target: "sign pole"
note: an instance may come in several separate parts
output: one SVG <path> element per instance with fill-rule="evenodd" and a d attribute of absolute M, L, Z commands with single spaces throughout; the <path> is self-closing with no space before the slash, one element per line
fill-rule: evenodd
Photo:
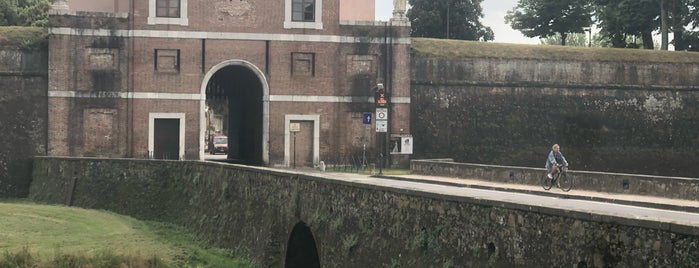
<path fill-rule="evenodd" d="M 293 133 L 293 167 L 295 170 L 296 166 L 296 136 L 299 131 L 300 133 L 300 123 L 296 122 L 294 122 L 289 124 L 289 131 Z"/>
<path fill-rule="evenodd" d="M 378 153 L 379 163 L 379 171 L 378 175 L 383 175 L 384 155 L 385 151 L 385 147 L 386 133 L 388 130 L 388 110 L 389 98 L 388 93 L 385 92 L 383 83 L 377 84 L 374 101 L 375 101 L 376 115 L 376 132 L 381 134 L 378 135 L 379 139 L 378 145 L 379 155 Z"/>
<path fill-rule="evenodd" d="M 380 160 L 379 167 L 379 171 L 378 175 L 380 176 L 383 175 L 382 171 L 384 163 L 384 147 L 385 133 L 381 133 L 380 136 L 381 137 L 379 143 L 380 141 L 380 145 L 379 162 Z"/>

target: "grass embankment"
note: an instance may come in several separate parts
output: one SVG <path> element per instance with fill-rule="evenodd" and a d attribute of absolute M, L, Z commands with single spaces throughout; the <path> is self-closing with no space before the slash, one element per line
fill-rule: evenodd
<path fill-rule="evenodd" d="M 69 207 L 33 204 L 22 200 L 0 200 L 0 267 L 254 267 L 248 262 L 234 259 L 231 251 L 210 247 L 183 228 L 168 224 L 139 221 L 132 218 L 105 211 L 91 210 Z"/>
<path fill-rule="evenodd" d="M 427 56 L 448 57 L 476 57 L 506 59 L 562 60 L 578 61 L 623 62 L 666 63 L 687 63 L 696 64 L 699 60 L 699 53 L 683 51 L 668 51 L 620 48 L 596 48 L 543 45 L 514 44 L 455 40 L 424 38 L 412 38 L 411 47 L 415 53 Z"/>
<path fill-rule="evenodd" d="M 0 49 L 34 49 L 47 47 L 48 42 L 48 33 L 47 28 L 35 27 L 9 26 L 0 27 Z"/>

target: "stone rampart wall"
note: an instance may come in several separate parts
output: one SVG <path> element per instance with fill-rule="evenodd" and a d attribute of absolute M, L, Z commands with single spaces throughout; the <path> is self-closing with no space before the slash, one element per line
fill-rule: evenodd
<path fill-rule="evenodd" d="M 303 237 L 296 241 L 315 241 L 321 267 L 646 267 L 657 265 L 669 267 L 699 267 L 699 228 L 691 225 L 595 214 L 571 208 L 542 207 L 454 195 L 446 195 L 406 188 L 400 189 L 362 183 L 361 180 L 311 176 L 296 173 L 209 162 L 62 158 L 41 157 L 34 160 L 34 173 L 30 196 L 35 201 L 70 205 L 94 209 L 104 209 L 142 219 L 169 222 L 182 225 L 220 246 L 233 249 L 264 267 L 283 267 L 287 259 L 287 248 L 295 226 L 307 226 L 313 238 Z M 295 252 L 304 252 L 309 247 L 295 247 Z"/>
<path fill-rule="evenodd" d="M 46 155 L 47 128 L 46 124 L 47 116 L 47 51 L 38 51 L 0 50 L 0 197 L 27 197 L 31 174 L 31 163 L 33 155 Z"/>
<path fill-rule="evenodd" d="M 699 152 L 699 93 L 698 80 L 699 64 L 639 62 L 590 62 L 573 59 L 550 60 L 461 57 L 448 58 L 418 54 L 412 57 L 411 92 L 411 130 L 415 138 L 414 159 L 451 158 L 458 162 L 511 166 L 542 167 L 553 143 L 560 144 L 566 157 L 577 170 L 692 177 L 699 173 L 699 166 L 695 164 Z"/>

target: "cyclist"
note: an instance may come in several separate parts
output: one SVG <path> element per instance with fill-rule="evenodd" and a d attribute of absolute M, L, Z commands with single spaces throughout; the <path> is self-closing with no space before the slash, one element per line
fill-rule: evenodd
<path fill-rule="evenodd" d="M 545 166 L 548 172 L 547 176 L 550 180 L 554 177 L 551 175 L 557 172 L 560 166 L 568 166 L 568 163 L 563 155 L 560 151 L 560 147 L 558 144 L 554 144 L 551 151 L 548 156 Z"/>

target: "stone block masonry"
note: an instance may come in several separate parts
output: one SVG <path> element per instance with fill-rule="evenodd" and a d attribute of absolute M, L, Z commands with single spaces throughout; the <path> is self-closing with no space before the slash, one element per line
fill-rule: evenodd
<path fill-rule="evenodd" d="M 146 220 L 162 221 L 182 225 L 219 246 L 233 249 L 257 262 L 261 267 L 283 267 L 292 230 L 299 224 L 309 227 L 322 267 L 562 267 L 699 267 L 699 229 L 695 225 L 585 213 L 578 210 L 535 206 L 424 191 L 419 189 L 409 190 L 366 184 L 348 179 L 312 176 L 270 169 L 194 161 L 176 161 L 39 157 L 35 161 L 30 197 L 33 201 L 108 210 Z"/>
<path fill-rule="evenodd" d="M 0 198 L 21 197 L 27 197 L 31 173 L 32 157 L 38 155 L 45 155 L 47 143 L 47 54 L 45 50 L 28 51 L 8 50 L 0 50 L 0 190 Z"/>
<path fill-rule="evenodd" d="M 475 56 L 445 57 L 438 55 L 417 53 L 412 56 L 411 85 L 411 124 L 416 142 L 414 159 L 453 158 L 456 162 L 543 168 L 545 159 L 553 144 L 560 144 L 563 152 L 576 170 L 688 177 L 697 177 L 699 166 L 694 163 L 699 156 L 699 90 L 696 86 L 699 63 L 669 62 L 594 61 L 571 58 L 556 59 L 509 57 L 494 58 Z M 522 47 L 545 53 L 547 48 L 543 46 L 534 48 Z M 497 45 L 483 49 L 496 50 Z M 462 46 L 477 46 L 465 42 Z M 599 53 L 613 53 L 598 49 Z"/>

